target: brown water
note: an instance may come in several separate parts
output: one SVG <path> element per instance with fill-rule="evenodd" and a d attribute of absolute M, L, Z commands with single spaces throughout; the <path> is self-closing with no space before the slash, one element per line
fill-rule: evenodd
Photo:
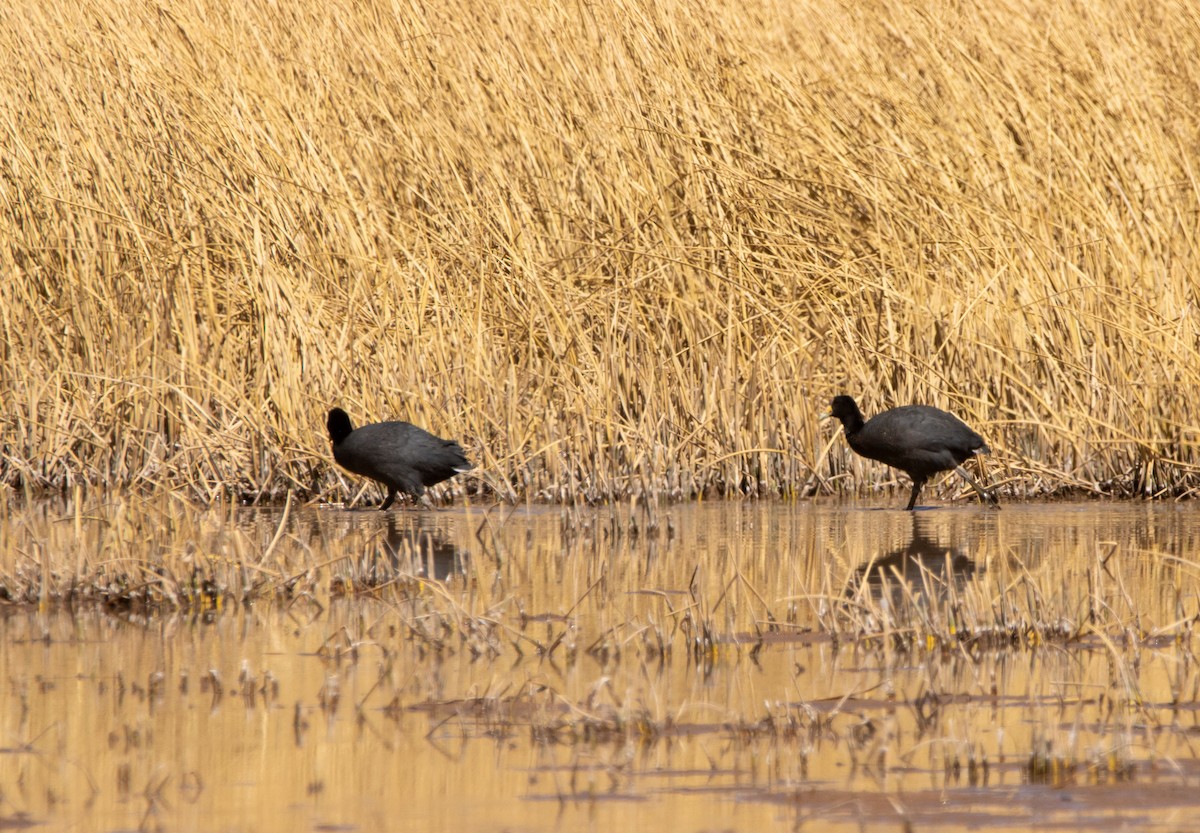
<path fill-rule="evenodd" d="M 118 497 L 78 503 L 9 504 L 1 517 L 0 572 L 10 596 L 30 582 L 47 589 L 42 604 L 4 607 L 0 678 L 0 825 L 88 831 L 148 830 L 682 830 L 988 828 L 1186 829 L 1200 809 L 1199 667 L 1195 660 L 1200 507 L 1191 504 L 1083 503 L 1007 506 L 999 512 L 959 503 L 916 513 L 840 503 L 701 503 L 655 509 L 463 508 L 379 512 L 323 507 L 199 509 L 171 498 Z M 233 589 L 186 613 L 146 609 L 127 599 L 180 594 L 190 570 L 206 572 Z M 126 600 L 110 607 L 54 601 L 73 574 L 96 584 L 126 576 Z M 885 565 L 883 581 L 864 580 L 863 566 L 891 555 L 907 582 Z"/>

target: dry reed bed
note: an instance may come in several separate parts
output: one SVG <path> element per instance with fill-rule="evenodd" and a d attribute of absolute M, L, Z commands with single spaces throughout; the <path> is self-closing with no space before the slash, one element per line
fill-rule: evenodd
<path fill-rule="evenodd" d="M 852 462 L 815 420 L 835 392 L 860 394 L 868 411 L 917 400 L 950 407 L 978 428 L 997 451 L 992 473 L 1010 495 L 1068 491 L 1185 495 L 1200 486 L 1200 328 L 1197 324 L 1197 184 L 1189 149 L 1200 145 L 1200 13 L 1188 2 L 937 4 L 622 2 L 610 4 L 390 3 L 35 3 L 24 0 L 0 10 L 2 295 L 0 301 L 1 482 L 33 491 L 83 482 L 181 488 L 194 497 L 344 494 L 323 439 L 323 410 L 340 403 L 357 418 L 403 417 L 463 440 L 483 473 L 449 488 L 565 501 L 710 493 L 789 494 L 890 482 L 886 469 Z"/>

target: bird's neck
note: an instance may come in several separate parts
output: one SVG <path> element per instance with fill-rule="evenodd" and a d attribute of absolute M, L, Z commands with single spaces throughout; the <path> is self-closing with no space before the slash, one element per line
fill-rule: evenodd
<path fill-rule="evenodd" d="M 856 412 L 847 416 L 842 419 L 844 434 L 849 437 L 858 433 L 864 425 L 864 421 L 861 414 Z"/>

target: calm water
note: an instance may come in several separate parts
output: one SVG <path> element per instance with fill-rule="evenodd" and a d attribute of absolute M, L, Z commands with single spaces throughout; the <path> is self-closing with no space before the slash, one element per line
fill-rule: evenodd
<path fill-rule="evenodd" d="M 1185 829 L 1200 803 L 1196 643 L 1200 508 L 1192 504 L 1084 503 L 1007 506 L 999 513 L 959 503 L 909 514 L 882 507 L 828 503 L 706 503 L 656 508 L 461 507 L 384 513 L 325 507 L 199 509 L 175 499 L 122 497 L 4 508 L 0 568 L 10 596 L 29 586 L 46 588 L 42 604 L 0 607 L 5 644 L 0 654 L 0 825 L 79 830 L 454 830 L 459 831 L 865 829 L 946 826 Z M 74 584 L 106 588 L 111 598 L 177 597 L 207 576 L 221 586 L 188 613 L 54 600 Z M 976 643 L 937 641 L 949 632 L 980 635 Z"/>

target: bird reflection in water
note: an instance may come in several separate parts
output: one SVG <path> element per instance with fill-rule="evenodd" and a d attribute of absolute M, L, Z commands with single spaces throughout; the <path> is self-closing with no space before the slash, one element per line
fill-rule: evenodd
<path fill-rule="evenodd" d="M 425 518 L 394 514 L 388 516 L 386 535 L 380 548 L 390 567 L 397 573 L 424 577 L 444 581 L 456 574 L 464 573 L 466 555 L 455 546 L 446 531 L 424 523 Z"/>
<path fill-rule="evenodd" d="M 848 591 L 855 595 L 867 589 L 873 597 L 880 598 L 887 586 L 896 602 L 912 593 L 922 594 L 927 590 L 942 596 L 950 586 L 960 587 L 977 573 L 977 564 L 959 548 L 942 544 L 931 533 L 929 527 L 932 522 L 913 514 L 911 536 L 907 544 L 875 558 L 856 568 Z"/>

